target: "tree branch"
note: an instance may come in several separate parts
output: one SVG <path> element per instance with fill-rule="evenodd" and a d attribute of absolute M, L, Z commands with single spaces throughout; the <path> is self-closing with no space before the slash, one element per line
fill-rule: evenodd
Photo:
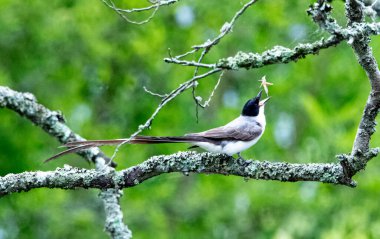
<path fill-rule="evenodd" d="M 167 104 L 188 89 L 192 87 L 195 82 L 206 77 L 216 73 L 222 71 L 219 67 L 215 69 L 211 70 L 201 75 L 194 76 L 189 80 L 181 84 L 175 89 L 173 90 L 169 93 L 164 96 L 158 106 L 148 119 L 146 120 L 144 124 L 139 125 L 138 129 L 132 134 L 131 133 L 130 137 L 123 142 L 118 145 L 115 150 L 111 158 L 112 159 L 115 157 L 118 151 L 121 146 L 128 143 L 131 139 L 139 134 L 144 130 L 150 127 L 153 122 L 153 121 L 158 114 L 166 104 Z"/>
<path fill-rule="evenodd" d="M 105 231 L 109 234 L 111 238 L 116 239 L 128 239 L 132 238 L 132 231 L 129 230 L 128 226 L 124 224 L 123 219 L 123 213 L 121 209 L 119 200 L 123 194 L 122 190 L 114 188 L 107 188 L 109 189 L 104 189 L 100 192 L 99 196 L 102 200 L 104 205 L 105 215 Z M 97 160 L 95 164 L 96 164 L 96 171 L 103 174 L 114 175 L 115 173 L 115 169 L 107 164 L 102 160 Z"/>
<path fill-rule="evenodd" d="M 67 189 L 86 188 L 94 188 L 101 189 L 100 197 L 104 203 L 106 218 L 106 231 L 114 238 L 132 238 L 132 233 L 123 222 L 123 215 L 118 201 L 122 195 L 121 189 L 135 186 L 151 178 L 165 173 L 178 172 L 186 175 L 191 172 L 196 173 L 231 175 L 240 176 L 246 179 L 267 180 L 275 180 L 284 182 L 311 181 L 338 184 L 353 187 L 357 184 L 350 178 L 365 167 L 368 161 L 379 154 L 380 148 L 370 149 L 369 143 L 371 136 L 375 130 L 375 119 L 380 108 L 380 73 L 375 59 L 369 44 L 370 40 L 369 35 L 380 35 L 380 23 L 363 23 L 363 4 L 355 0 L 346 0 L 346 15 L 349 20 L 347 28 L 341 28 L 329 14 L 330 10 L 323 0 L 318 1 L 309 12 L 316 23 L 332 35 L 327 40 L 321 39 L 311 44 L 300 44 L 293 49 L 277 46 L 260 54 L 239 52 L 235 56 L 220 60 L 214 64 L 208 64 L 202 63 L 203 58 L 214 45 L 218 44 L 220 40 L 231 31 L 234 23 L 256 0 L 250 0 L 233 18 L 222 27 L 219 35 L 214 39 L 193 47 L 193 50 L 174 58 L 166 58 L 165 62 L 196 67 L 194 77 L 179 86 L 169 94 L 165 95 L 155 111 L 151 116 L 131 137 L 136 135 L 146 128 L 150 126 L 155 117 L 165 105 L 186 90 L 194 86 L 197 80 L 211 75 L 224 69 L 233 70 L 244 68 L 250 69 L 262 67 L 266 65 L 296 61 L 305 57 L 310 54 L 318 54 L 319 51 L 336 45 L 343 41 L 347 40 L 354 50 L 360 64 L 366 72 L 372 86 L 358 129 L 351 154 L 342 154 L 337 156 L 341 163 L 321 163 L 299 164 L 282 162 L 254 161 L 237 161 L 226 155 L 209 153 L 181 152 L 175 154 L 155 156 L 140 164 L 121 171 L 116 171 L 104 162 L 113 162 L 98 149 L 83 150 L 78 154 L 96 163 L 97 170 L 78 169 L 67 165 L 54 171 L 44 172 L 26 172 L 18 174 L 9 174 L 0 178 L 0 197 L 6 195 L 42 187 Z M 84 139 L 70 130 L 65 124 L 62 113 L 50 110 L 38 103 L 32 94 L 16 92 L 6 87 L 0 87 L 0 108 L 8 108 L 25 117 L 63 143 Z M 169 5 L 178 1 L 174 0 L 152 2 L 150 6 L 144 8 L 128 10 L 117 8 L 112 1 L 102 0 L 110 7 L 128 21 L 139 24 L 148 22 L 162 5 Z M 135 22 L 128 19 L 125 14 L 153 10 L 152 15 L 142 22 Z M 197 62 L 181 60 L 185 56 L 194 53 L 200 49 L 204 50 Z M 199 67 L 212 69 L 202 75 L 197 76 Z"/>
<path fill-rule="evenodd" d="M 119 189 L 133 187 L 153 177 L 167 173 L 178 172 L 186 174 L 193 173 L 215 174 L 240 176 L 246 179 L 267 180 L 273 180 L 285 182 L 306 181 L 311 181 L 343 185 L 353 187 L 357 184 L 344 174 L 342 166 L 338 163 L 316 163 L 302 164 L 281 162 L 255 161 L 250 160 L 241 162 L 229 156 L 223 154 L 203 153 L 197 153 L 193 151 L 187 152 L 180 152 L 170 155 L 164 155 L 154 156 L 142 163 L 124 170 L 111 173 L 102 171 L 74 168 L 67 165 L 54 171 L 42 172 L 26 172 L 18 174 L 9 174 L 0 178 L 0 196 L 8 195 L 17 192 L 28 191 L 35 188 L 59 188 L 63 189 L 90 188 L 106 189 L 111 188 Z M 364 155 L 369 159 L 375 157 L 379 153 L 380 148 L 376 148 Z"/>
<path fill-rule="evenodd" d="M 225 22 L 223 26 L 220 29 L 220 34 L 211 40 L 211 39 L 206 40 L 204 43 L 192 46 L 193 49 L 187 52 L 177 56 L 163 59 L 167 62 L 171 62 L 171 61 L 175 62 L 180 61 L 180 59 L 191 54 L 193 54 L 198 51 L 202 49 L 203 50 L 200 57 L 198 58 L 197 63 L 202 66 L 201 60 L 202 61 L 204 57 L 211 49 L 211 48 L 219 43 L 221 39 L 231 32 L 234 25 L 238 18 L 243 15 L 246 10 L 258 1 L 259 0 L 251 0 L 246 3 L 245 3 L 241 9 L 237 11 L 229 22 Z M 207 64 L 203 66 L 207 67 Z"/>
<path fill-rule="evenodd" d="M 34 95 L 30 93 L 22 93 L 0 86 L 0 108 L 7 108 L 16 112 L 20 115 L 28 119 L 52 136 L 58 139 L 61 143 L 65 143 L 73 141 L 84 140 L 82 137 L 74 133 L 69 127 L 65 125 L 63 116 L 60 112 L 52 111 L 38 103 Z M 126 225 L 124 225 L 122 220 L 123 216 L 118 201 L 122 194 L 119 190 L 109 190 L 101 192 L 100 196 L 103 200 L 105 206 L 106 218 L 106 226 L 105 228 L 113 238 L 131 238 L 131 233 Z M 98 173 L 110 174 L 115 170 L 108 165 L 117 166 L 97 148 L 93 148 L 79 152 L 77 153 L 86 159 L 92 161 L 96 164 Z M 22 183 L 29 184 L 33 182 L 19 182 Z"/>
<path fill-rule="evenodd" d="M 120 16 L 125 20 L 130 23 L 140 25 L 144 24 L 150 21 L 155 15 L 161 6 L 165 6 L 173 4 L 179 1 L 180 0 L 168 0 L 148 1 L 152 4 L 148 6 L 140 8 L 124 9 L 116 7 L 115 3 L 111 0 L 102 0 L 103 3 L 107 6 L 112 9 Z M 127 15 L 133 13 L 146 12 L 150 11 L 153 10 L 150 16 L 144 20 L 138 21 L 131 20 Z"/>
<path fill-rule="evenodd" d="M 104 204 L 105 212 L 106 215 L 105 230 L 110 234 L 111 238 L 120 239 L 127 239 L 132 238 L 132 233 L 127 226 L 123 222 L 123 214 L 121 210 L 119 200 L 123 193 L 120 189 L 115 189 L 109 188 L 111 189 L 106 189 L 101 192 L 99 196 L 103 200 Z"/>
<path fill-rule="evenodd" d="M 346 28 L 336 30 L 336 34 L 331 36 L 327 39 L 322 38 L 319 40 L 312 43 L 299 44 L 292 49 L 281 46 L 276 46 L 269 50 L 265 51 L 261 54 L 257 53 L 253 53 L 239 52 L 234 56 L 226 58 L 220 59 L 217 63 L 213 64 L 198 63 L 193 61 L 180 60 L 173 58 L 164 58 L 165 62 L 169 63 L 173 63 L 185 66 L 199 67 L 204 68 L 220 68 L 230 70 L 236 70 L 240 68 L 252 69 L 255 68 L 260 68 L 267 65 L 278 64 L 285 64 L 291 62 L 295 62 L 300 59 L 302 59 L 311 54 L 313 55 L 318 54 L 320 50 L 329 48 L 337 45 L 343 41 L 358 37 L 365 35 L 380 35 L 380 23 L 359 23 Z"/>
<path fill-rule="evenodd" d="M 375 120 L 380 108 L 380 73 L 377 62 L 369 45 L 370 41 L 368 34 L 361 35 L 358 35 L 353 38 L 352 46 L 359 63 L 365 71 L 370 82 L 371 88 L 361 121 L 359 125 L 352 149 L 351 156 L 348 160 L 350 166 L 349 170 L 354 173 L 365 168 L 366 164 L 368 161 L 364 155 L 370 151 L 369 146 L 371 137 L 375 130 L 376 123 Z M 346 0 L 346 16 L 348 19 L 348 26 L 356 26 L 362 24 L 364 20 L 363 7 L 363 3 L 353 0 Z M 379 23 L 377 23 L 378 27 Z"/>
<path fill-rule="evenodd" d="M 72 131 L 65 123 L 62 113 L 58 111 L 53 111 L 38 103 L 34 95 L 30 93 L 23 93 L 15 91 L 7 87 L 0 86 L 0 108 L 7 108 L 16 112 L 21 116 L 26 118 L 55 138 L 63 144 L 74 141 L 81 141 L 86 140 Z M 91 148 L 93 149 L 84 150 L 77 153 L 86 159 L 86 160 L 95 162 L 95 159 L 104 159 L 107 163 L 111 160 L 103 154 L 98 148 Z M 117 165 L 112 162 L 113 167 Z"/>

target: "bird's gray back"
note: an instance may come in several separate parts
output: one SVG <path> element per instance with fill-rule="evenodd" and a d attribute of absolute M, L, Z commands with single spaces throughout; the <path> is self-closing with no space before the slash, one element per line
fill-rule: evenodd
<path fill-rule="evenodd" d="M 263 132 L 265 125 L 264 125 L 251 117 L 240 116 L 226 125 L 216 128 L 211 129 L 203 132 L 187 134 L 187 136 L 199 136 L 211 139 L 220 140 L 233 140 L 250 141 L 260 136 Z"/>

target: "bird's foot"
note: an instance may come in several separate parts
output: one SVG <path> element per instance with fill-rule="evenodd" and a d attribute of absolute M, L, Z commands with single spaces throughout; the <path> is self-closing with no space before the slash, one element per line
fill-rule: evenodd
<path fill-rule="evenodd" d="M 240 153 L 236 154 L 238 155 L 238 158 L 236 160 L 239 165 L 241 165 L 245 166 L 246 165 L 248 161 L 243 158 Z"/>

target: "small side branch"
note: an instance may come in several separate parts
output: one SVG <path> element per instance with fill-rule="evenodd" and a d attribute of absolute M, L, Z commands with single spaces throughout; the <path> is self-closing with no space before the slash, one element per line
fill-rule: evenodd
<path fill-rule="evenodd" d="M 114 239 L 128 239 L 132 238 L 132 233 L 129 229 L 127 225 L 124 224 L 123 219 L 123 213 L 121 209 L 119 201 L 123 194 L 122 190 L 117 188 L 112 188 L 102 189 L 99 195 L 100 199 L 102 199 L 104 205 L 105 215 L 105 231 Z M 97 160 L 95 163 L 96 167 L 96 171 L 102 174 L 107 174 L 111 176 L 115 175 L 115 169 L 111 167 L 102 160 Z"/>
<path fill-rule="evenodd" d="M 117 7 L 113 1 L 111 0 L 102 0 L 103 3 L 107 6 L 112 9 L 118 14 L 125 20 L 130 23 L 140 25 L 144 24 L 150 21 L 155 15 L 161 6 L 165 6 L 170 5 L 179 1 L 180 0 L 166 0 L 148 1 L 152 4 L 148 6 L 140 8 L 124 9 Z M 135 21 L 130 19 L 129 14 L 143 12 L 149 12 L 147 11 L 152 11 L 151 15 L 144 20 L 139 21 Z"/>
<path fill-rule="evenodd" d="M 123 194 L 122 190 L 116 189 L 106 189 L 101 192 L 99 196 L 103 201 L 106 215 L 105 230 L 110 234 L 111 238 L 120 239 L 127 239 L 132 238 L 132 233 L 127 226 L 123 222 L 123 214 L 120 207 L 119 200 Z"/>
<path fill-rule="evenodd" d="M 380 23 L 376 23 L 366 24 L 362 23 L 339 31 L 339 34 L 331 36 L 326 40 L 322 38 L 322 39 L 311 44 L 300 44 L 292 49 L 287 48 L 280 46 L 276 46 L 273 48 L 260 54 L 254 53 L 247 53 L 239 52 L 236 56 L 225 59 L 221 59 L 216 66 L 224 69 L 255 68 L 259 68 L 268 65 L 280 63 L 287 63 L 301 59 L 311 54 L 318 54 L 321 49 L 325 49 L 336 45 L 345 40 L 364 35 L 380 35 Z"/>
<path fill-rule="evenodd" d="M 263 67 L 267 65 L 278 64 L 285 64 L 291 62 L 295 62 L 306 57 L 308 55 L 313 55 L 318 54 L 320 50 L 327 49 L 337 45 L 343 41 L 348 40 L 365 35 L 367 36 L 380 34 L 380 23 L 357 23 L 347 28 L 335 29 L 335 34 L 326 39 L 323 38 L 312 43 L 299 44 L 292 49 L 281 46 L 276 46 L 269 50 L 262 52 L 264 53 L 239 52 L 234 56 L 221 59 L 215 64 L 208 64 L 170 58 L 165 58 L 166 63 L 170 63 L 179 64 L 184 66 L 188 66 L 213 69 L 214 68 L 220 68 L 228 70 L 237 70 L 241 68 L 251 69 Z"/>
<path fill-rule="evenodd" d="M 209 39 L 206 41 L 204 43 L 192 46 L 193 49 L 187 52 L 180 55 L 174 56 L 176 57 L 164 58 L 165 62 L 180 61 L 182 61 L 180 59 L 191 54 L 193 54 L 202 49 L 203 50 L 196 64 L 202 65 L 201 61 L 202 61 L 205 55 L 209 52 L 211 48 L 219 43 L 221 39 L 231 32 L 235 23 L 238 19 L 239 17 L 243 15 L 246 10 L 258 1 L 259 0 L 251 0 L 244 4 L 243 6 L 240 10 L 235 13 L 235 14 L 229 22 L 225 22 L 223 26 L 220 29 L 220 34 L 213 39 Z M 207 66 L 207 64 L 204 65 Z"/>
<path fill-rule="evenodd" d="M 194 73 L 194 77 L 198 76 L 199 67 L 217 69 L 216 64 L 206 64 L 202 63 L 207 54 L 209 53 L 213 46 L 216 46 L 220 41 L 223 38 L 232 31 L 234 25 L 238 18 L 243 15 L 246 10 L 259 0 L 250 0 L 244 4 L 242 8 L 238 11 L 235 14 L 229 22 L 225 22 L 223 26 L 220 29 L 220 34 L 211 40 L 209 39 L 203 43 L 192 47 L 193 49 L 183 54 L 172 57 L 169 49 L 169 54 L 170 58 L 165 58 L 164 61 L 168 63 L 172 63 L 181 64 L 189 66 L 195 66 Z M 202 104 L 200 99 L 202 98 L 195 95 L 196 90 L 197 82 L 194 81 L 193 88 L 193 93 L 192 91 L 194 101 L 196 105 L 196 118 L 198 122 L 198 107 L 204 108 L 210 101 L 214 92 L 217 87 L 217 84 L 210 96 L 209 100 Z M 199 51 L 199 50 L 203 50 L 196 61 L 186 61 L 180 60 L 184 57 L 195 53 Z M 218 84 L 221 79 L 219 77 Z"/>
<path fill-rule="evenodd" d="M 118 151 L 121 146 L 127 143 L 134 137 L 141 133 L 144 130 L 150 127 L 153 121 L 158 114 L 166 104 L 167 104 L 179 95 L 181 94 L 188 89 L 191 88 L 196 81 L 207 77 L 218 72 L 223 71 L 219 68 L 218 68 L 211 70 L 203 74 L 192 77 L 191 79 L 183 83 L 177 88 L 172 91 L 163 98 L 158 106 L 148 119 L 146 120 L 144 124 L 140 125 L 136 131 L 132 134 L 130 136 L 127 140 L 117 146 L 111 158 L 112 159 L 115 157 Z"/>
<path fill-rule="evenodd" d="M 168 96 L 167 94 L 162 94 L 156 93 L 146 88 L 148 87 L 144 86 L 143 87 L 144 91 L 153 96 L 156 96 L 160 98 L 164 98 Z"/>
<path fill-rule="evenodd" d="M 311 5 L 307 11 L 308 15 L 312 17 L 313 21 L 318 24 L 320 28 L 325 30 L 331 34 L 335 35 L 340 33 L 341 29 L 336 20 L 332 18 L 330 14 L 332 10 L 332 7 L 327 1 L 323 0 L 317 0 L 319 1 Z"/>

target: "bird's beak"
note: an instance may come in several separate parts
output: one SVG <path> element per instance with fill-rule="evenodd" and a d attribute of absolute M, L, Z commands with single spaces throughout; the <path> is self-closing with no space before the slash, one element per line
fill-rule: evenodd
<path fill-rule="evenodd" d="M 265 104 L 270 98 L 271 97 L 267 97 L 267 98 L 259 102 L 259 106 L 261 106 L 265 105 Z M 260 91 L 260 93 L 261 93 L 261 92 Z"/>
<path fill-rule="evenodd" d="M 256 97 L 258 99 L 260 99 L 262 94 L 262 90 L 261 90 Z"/>

